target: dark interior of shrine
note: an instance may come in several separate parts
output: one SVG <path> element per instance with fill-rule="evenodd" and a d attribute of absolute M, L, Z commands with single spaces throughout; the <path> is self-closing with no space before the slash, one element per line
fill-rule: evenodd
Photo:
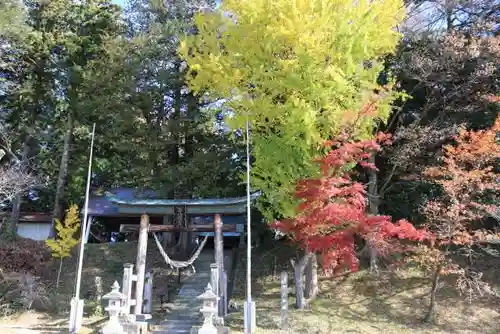
<path fill-rule="evenodd" d="M 121 216 L 119 217 L 98 217 L 94 219 L 88 241 L 90 243 L 117 242 L 122 242 L 137 241 L 138 233 L 119 233 L 121 224 L 128 224 L 139 225 L 140 221 L 140 217 L 133 217 Z M 232 248 L 238 246 L 240 240 L 240 236 L 224 236 L 224 248 Z M 150 224 L 156 224 L 161 225 L 163 221 L 163 216 L 153 216 L 149 216 Z M 205 248 L 214 248 L 214 237 L 209 235 Z M 176 232 L 176 240 L 178 240 L 180 234 Z M 199 237 L 200 243 L 203 238 L 201 234 Z M 148 238 L 152 239 L 151 233 Z"/>

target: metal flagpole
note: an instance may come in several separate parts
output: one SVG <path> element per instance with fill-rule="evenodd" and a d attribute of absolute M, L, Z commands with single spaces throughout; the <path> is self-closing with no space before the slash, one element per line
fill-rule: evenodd
<path fill-rule="evenodd" d="M 246 300 L 244 308 L 244 324 L 245 334 L 250 334 L 254 333 L 255 329 L 255 304 L 252 300 L 251 289 L 251 208 L 250 185 L 250 151 L 249 128 L 249 119 L 247 113 L 246 126 L 246 161 L 247 167 L 246 174 L 247 180 L 247 274 L 246 283 L 247 285 Z"/>
<path fill-rule="evenodd" d="M 81 329 L 83 317 L 83 300 L 80 300 L 80 290 L 83 261 L 84 247 L 84 239 L 87 228 L 89 195 L 91 180 L 92 162 L 95 131 L 96 124 L 94 122 L 92 132 L 88 167 L 88 171 L 86 189 L 84 209 L 84 217 L 81 226 L 81 234 L 79 254 L 77 273 L 75 292 L 75 296 L 71 299 L 71 307 L 69 325 L 69 329 L 70 333 L 77 333 Z"/>

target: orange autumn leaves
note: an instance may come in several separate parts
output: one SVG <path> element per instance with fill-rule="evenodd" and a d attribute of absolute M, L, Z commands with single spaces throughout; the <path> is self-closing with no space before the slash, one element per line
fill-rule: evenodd
<path fill-rule="evenodd" d="M 444 146 L 442 152 L 441 165 L 424 170 L 424 177 L 440 185 L 443 193 L 441 197 L 428 203 L 425 209 L 425 213 L 428 221 L 427 226 L 435 234 L 436 242 L 433 248 L 422 246 L 417 257 L 417 262 L 422 263 L 426 261 L 430 263 L 443 265 L 443 272 L 455 272 L 459 268 L 452 263 L 448 257 L 459 249 L 466 249 L 470 250 L 473 245 L 486 244 L 493 241 L 500 240 L 500 235 L 488 230 L 478 223 L 485 217 L 487 212 L 495 206 L 495 198 L 500 191 L 500 181 L 497 169 L 500 158 L 500 146 L 498 138 L 500 131 L 500 116 L 489 129 L 477 131 L 469 131 L 462 127 L 454 138 L 454 143 Z"/>

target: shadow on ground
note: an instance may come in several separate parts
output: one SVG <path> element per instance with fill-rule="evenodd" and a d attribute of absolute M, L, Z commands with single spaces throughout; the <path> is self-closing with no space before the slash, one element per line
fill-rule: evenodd
<path fill-rule="evenodd" d="M 305 311 L 294 310 L 294 297 L 293 290 L 289 297 L 290 313 L 290 328 L 287 333 L 416 333 L 500 333 L 500 314 L 497 300 L 484 298 L 468 303 L 467 298 L 452 288 L 453 277 L 443 279 L 438 295 L 438 304 L 437 323 L 432 326 L 424 325 L 422 320 L 426 313 L 429 300 L 430 279 L 420 271 L 413 268 L 386 270 L 375 276 L 370 275 L 366 270 L 336 278 L 321 277 L 320 282 L 320 295 Z M 257 305 L 257 326 L 265 333 L 279 333 L 280 306 L 279 277 L 281 270 L 288 270 L 290 281 L 288 285 L 292 287 L 292 269 L 289 261 L 297 252 L 290 245 L 276 244 L 268 250 L 256 249 L 253 254 L 254 259 L 252 270 L 252 294 Z M 227 319 L 228 325 L 236 332 L 243 330 L 243 302 L 245 298 L 245 257 L 242 255 L 237 276 L 234 298 L 238 306 L 238 311 L 231 314 Z"/>

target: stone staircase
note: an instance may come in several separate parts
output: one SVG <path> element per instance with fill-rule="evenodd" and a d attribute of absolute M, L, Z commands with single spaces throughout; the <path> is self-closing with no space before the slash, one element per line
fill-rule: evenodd
<path fill-rule="evenodd" d="M 159 324 L 159 330 L 153 332 L 153 334 L 190 334 L 192 326 L 200 326 L 202 322 L 203 318 L 200 312 L 202 302 L 196 298 L 203 293 L 207 285 L 210 281 L 210 264 L 214 262 L 214 254 L 213 250 L 207 250 L 202 252 L 194 264 L 196 273 L 186 278 L 176 298 L 173 303 L 171 310 L 167 315 L 167 319 Z M 230 252 L 224 251 L 226 266 L 231 263 Z M 231 268 L 224 268 L 228 270 Z"/>

